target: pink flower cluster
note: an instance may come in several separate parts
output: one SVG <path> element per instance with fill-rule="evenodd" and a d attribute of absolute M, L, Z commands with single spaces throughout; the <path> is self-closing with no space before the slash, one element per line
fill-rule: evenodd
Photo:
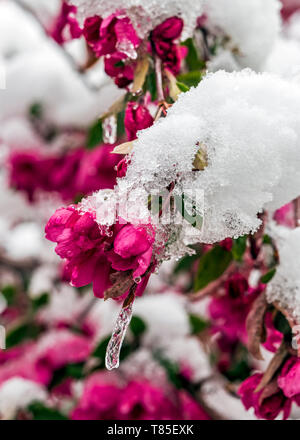
<path fill-rule="evenodd" d="M 283 410 L 283 417 L 284 419 L 288 418 L 291 410 L 291 406 L 293 402 L 300 404 L 300 359 L 294 356 L 290 356 L 285 362 L 281 370 L 280 374 L 267 385 L 261 391 L 257 392 L 255 390 L 261 381 L 262 375 L 261 373 L 254 374 L 243 382 L 239 389 L 239 394 L 246 409 L 253 407 L 257 417 L 270 420 L 275 419 Z"/>
<path fill-rule="evenodd" d="M 120 272 L 125 277 L 115 281 L 120 284 L 120 289 L 113 295 L 117 298 L 127 295 L 129 290 L 136 281 L 135 294 L 140 296 L 146 287 L 150 274 L 154 269 L 153 254 L 154 232 L 151 226 L 135 226 L 125 222 L 121 219 L 107 230 L 102 230 L 96 222 L 94 213 L 88 212 L 82 213 L 72 205 L 67 208 L 58 209 L 50 219 L 46 227 L 46 238 L 57 243 L 56 252 L 61 258 L 66 259 L 66 271 L 73 286 L 80 287 L 93 283 L 93 290 L 96 297 L 103 297 L 106 290 L 113 285 L 114 276 Z"/>
<path fill-rule="evenodd" d="M 10 171 L 10 186 L 18 190 L 24 191 L 30 201 L 34 200 L 35 196 L 38 191 L 56 192 L 60 194 L 63 199 L 68 201 L 73 200 L 79 196 L 86 195 L 97 190 L 107 188 L 113 188 L 115 183 L 116 175 L 114 168 L 120 160 L 120 156 L 110 154 L 113 148 L 111 145 L 102 145 L 91 151 L 86 150 L 82 148 L 70 151 L 65 154 L 59 155 L 46 155 L 37 150 L 12 151 L 8 159 L 8 164 Z"/>
<path fill-rule="evenodd" d="M 183 28 L 183 23 L 182 19 L 175 17 L 171 17 L 159 25 L 152 31 L 150 39 L 152 48 L 162 61 L 165 68 L 169 69 L 174 75 L 178 74 L 180 70 L 181 64 L 182 59 L 186 56 L 186 48 L 179 46 L 175 43 L 180 36 L 182 32 Z"/>
<path fill-rule="evenodd" d="M 209 420 L 208 416 L 200 406 L 188 395 L 184 391 L 178 392 L 177 398 L 178 404 L 176 407 L 173 400 L 169 399 L 162 389 L 156 387 L 147 381 L 143 380 L 131 381 L 125 385 L 120 382 L 119 378 L 111 373 L 95 373 L 86 380 L 82 396 L 79 403 L 72 413 L 71 418 L 74 420 L 180 420 Z"/>
<path fill-rule="evenodd" d="M 92 50 L 96 57 L 104 56 L 104 64 L 106 73 L 110 76 L 114 78 L 116 84 L 120 87 L 126 87 L 131 83 L 134 77 L 135 62 L 137 50 L 142 47 L 141 42 L 129 18 L 127 17 L 118 17 L 118 14 L 113 14 L 106 18 L 98 16 L 90 17 L 85 20 L 83 30 L 83 34 L 89 46 Z M 175 43 L 180 36 L 183 28 L 183 23 L 182 19 L 175 17 L 171 17 L 155 28 L 150 35 L 149 52 L 154 53 L 163 61 L 164 67 L 168 69 L 175 74 L 179 73 L 182 58 L 186 55 L 186 51 Z"/>
<path fill-rule="evenodd" d="M 92 345 L 86 337 L 78 334 L 75 334 L 68 330 L 54 330 L 46 334 L 36 342 L 28 342 L 16 347 L 6 350 L 0 352 L 0 384 L 13 377 L 21 377 L 41 384 L 48 385 L 53 377 L 54 372 L 68 364 L 83 362 L 91 353 Z"/>

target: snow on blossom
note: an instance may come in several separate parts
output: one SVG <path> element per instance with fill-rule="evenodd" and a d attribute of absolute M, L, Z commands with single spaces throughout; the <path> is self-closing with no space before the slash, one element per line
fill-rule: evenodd
<path fill-rule="evenodd" d="M 290 312 L 299 323 L 300 321 L 300 276 L 299 269 L 300 247 L 300 228 L 289 229 L 282 226 L 273 229 L 276 235 L 279 255 L 279 264 L 276 270 L 276 274 L 268 284 L 266 292 L 268 301 L 271 303 L 276 301 L 284 308 L 290 311 Z"/>
<path fill-rule="evenodd" d="M 196 20 L 202 13 L 204 0 L 187 0 L 183 3 L 182 0 L 116 0 L 112 2 L 109 0 L 69 0 L 69 2 L 78 8 L 77 17 L 83 22 L 85 18 L 97 15 L 106 17 L 118 11 L 121 16 L 125 13 L 132 23 L 140 38 L 143 38 L 159 24 L 168 18 L 175 16 L 182 18 L 184 22 L 184 30 L 182 36 L 183 40 L 192 35 L 194 29 L 196 25 Z"/>
<path fill-rule="evenodd" d="M 199 211 L 203 213 L 203 225 L 200 231 L 185 222 L 179 234 L 186 243 L 198 241 L 210 243 L 222 240 L 228 237 L 235 237 L 255 231 L 261 225 L 257 215 L 263 209 L 275 210 L 299 195 L 300 172 L 297 165 L 300 159 L 300 89 L 298 85 L 284 80 L 266 73 L 259 74 L 246 70 L 241 72 L 227 73 L 222 71 L 208 75 L 197 87 L 180 96 L 178 101 L 169 109 L 167 117 L 159 121 L 149 128 L 138 133 L 126 176 L 118 181 L 119 189 L 126 193 L 144 188 L 148 194 L 162 193 L 172 182 L 176 182 L 174 190 L 184 193 L 196 189 L 204 197 L 200 200 Z M 202 171 L 192 172 L 192 164 L 199 147 L 207 156 L 207 164 Z"/>
<path fill-rule="evenodd" d="M 16 415 L 18 410 L 26 408 L 30 403 L 38 401 L 43 402 L 47 399 L 47 393 L 45 389 L 40 385 L 32 381 L 18 377 L 14 377 L 1 384 L 0 389 L 0 420 L 6 420 L 13 419 Z"/>
<path fill-rule="evenodd" d="M 280 31 L 280 9 L 281 5 L 279 0 L 253 0 L 249 1 L 239 0 L 206 0 L 204 9 L 207 20 L 206 24 L 210 27 L 219 29 L 223 34 L 231 40 L 227 43 L 235 54 L 241 66 L 255 69 L 259 69 L 273 45 Z"/>

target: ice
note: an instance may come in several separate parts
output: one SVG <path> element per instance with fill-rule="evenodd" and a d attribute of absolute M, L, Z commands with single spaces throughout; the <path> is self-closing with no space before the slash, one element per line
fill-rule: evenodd
<path fill-rule="evenodd" d="M 184 22 L 184 29 L 181 38 L 183 40 L 192 35 L 193 31 L 195 27 L 197 18 L 202 15 L 204 0 L 173 0 L 117 0 L 113 1 L 107 0 L 69 0 L 69 2 L 78 7 L 77 17 L 83 22 L 86 17 L 97 15 L 105 17 L 117 12 L 121 15 L 125 13 L 131 20 L 139 36 L 143 38 L 159 24 L 168 18 L 173 16 L 177 16 L 182 18 Z"/>
<path fill-rule="evenodd" d="M 230 49 L 236 53 L 236 57 L 242 67 L 250 67 L 256 70 L 260 68 L 273 45 L 280 31 L 280 9 L 281 5 L 279 0 L 253 0 L 249 1 L 241 0 L 205 0 L 205 13 L 208 17 L 209 27 L 213 30 L 219 30 L 220 33 L 229 38 L 227 45 Z"/>
<path fill-rule="evenodd" d="M 181 241 L 182 245 L 195 242 L 213 243 L 228 237 L 237 237 L 257 230 L 260 224 L 257 214 L 264 209 L 277 209 L 299 195 L 300 181 L 300 173 L 298 165 L 300 160 L 300 88 L 297 84 L 267 73 L 259 74 L 247 70 L 228 74 L 222 71 L 207 76 L 198 87 L 180 96 L 178 100 L 168 112 L 168 117 L 160 120 L 151 127 L 138 133 L 127 174 L 125 178 L 119 179 L 118 188 L 127 193 L 142 187 L 150 194 L 164 191 L 172 182 L 176 182 L 174 193 L 196 191 L 196 196 L 203 196 L 204 210 L 204 221 L 202 229 L 198 230 L 185 222 L 181 226 L 175 225 L 171 227 L 175 243 Z M 202 171 L 192 172 L 192 164 L 200 142 L 205 146 L 208 158 L 208 166 Z"/>
<path fill-rule="evenodd" d="M 126 307 L 122 307 L 117 319 L 112 335 L 107 347 L 106 354 L 105 362 L 107 370 L 111 370 L 119 367 L 119 359 L 123 341 L 126 334 L 127 329 L 130 323 L 132 316 L 132 303 Z"/>
<path fill-rule="evenodd" d="M 277 268 L 276 273 L 272 280 L 269 283 L 266 290 L 267 298 L 270 303 L 277 302 L 285 309 L 289 311 L 296 320 L 299 325 L 300 323 L 300 272 L 299 268 L 300 254 L 300 228 L 292 229 L 288 229 L 282 226 L 280 227 L 273 228 L 273 237 L 275 237 L 279 253 L 280 262 Z"/>

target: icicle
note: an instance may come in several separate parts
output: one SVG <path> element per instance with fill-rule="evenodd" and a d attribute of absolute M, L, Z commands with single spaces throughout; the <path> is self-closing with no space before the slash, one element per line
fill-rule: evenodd
<path fill-rule="evenodd" d="M 111 370 L 115 368 L 118 368 L 119 364 L 119 358 L 120 352 L 124 338 L 132 317 L 132 303 L 126 307 L 122 307 L 117 319 L 112 335 L 107 347 L 105 360 L 107 369 Z"/>
<path fill-rule="evenodd" d="M 104 143 L 110 144 L 114 144 L 116 142 L 117 138 L 117 124 L 116 117 L 115 115 L 111 115 L 106 118 L 103 122 L 103 139 Z"/>

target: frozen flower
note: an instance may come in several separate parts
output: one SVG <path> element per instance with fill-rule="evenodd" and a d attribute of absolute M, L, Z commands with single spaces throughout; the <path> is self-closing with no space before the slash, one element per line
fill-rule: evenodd
<path fill-rule="evenodd" d="M 256 373 L 244 381 L 240 387 L 238 392 L 246 409 L 253 407 L 257 417 L 269 420 L 274 420 L 283 410 L 283 418 L 287 419 L 290 413 L 292 401 L 285 396 L 275 383 L 274 387 L 270 387 L 270 391 L 264 394 L 264 396 L 261 400 L 261 396 L 264 391 L 254 392 L 262 378 L 262 373 Z"/>
<path fill-rule="evenodd" d="M 140 278 L 135 291 L 137 295 L 142 293 L 150 276 L 146 273 L 152 261 L 152 246 L 154 239 L 147 231 L 145 227 L 119 223 L 111 226 L 108 233 L 101 229 L 95 220 L 95 216 L 90 212 L 82 212 L 71 206 L 66 209 L 59 209 L 50 219 L 46 227 L 46 238 L 57 243 L 56 252 L 60 257 L 66 259 L 67 263 L 66 269 L 73 286 L 80 287 L 92 283 L 95 296 L 103 297 L 106 290 L 111 286 L 114 280 L 116 291 L 111 296 L 118 297 L 125 294 L 134 284 L 134 279 Z M 117 275 L 119 271 L 125 276 Z"/>
<path fill-rule="evenodd" d="M 46 400 L 47 396 L 46 390 L 40 385 L 36 383 L 29 380 L 17 377 L 5 381 L 0 387 L 0 419 L 5 420 L 14 419 L 17 414 L 18 410 L 25 409 L 30 404 L 37 401 L 43 402 Z"/>
<path fill-rule="evenodd" d="M 153 124 L 153 118 L 150 113 L 148 109 L 144 105 L 133 102 L 129 102 L 126 107 L 124 123 L 127 136 L 129 142 L 130 141 L 136 139 L 136 135 L 138 131 L 142 130 L 149 127 Z M 124 176 L 119 176 L 122 177 Z"/>

